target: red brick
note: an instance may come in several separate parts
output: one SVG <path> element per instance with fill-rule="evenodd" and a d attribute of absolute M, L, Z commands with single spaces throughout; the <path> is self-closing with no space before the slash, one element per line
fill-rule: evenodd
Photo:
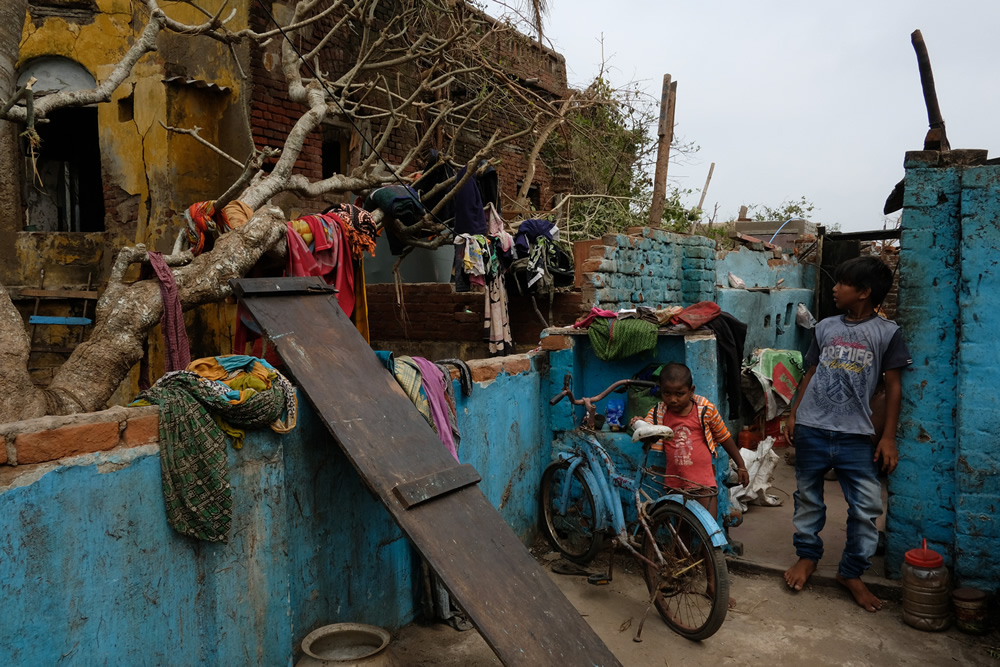
<path fill-rule="evenodd" d="M 124 444 L 128 447 L 133 447 L 157 442 L 159 438 L 159 420 L 158 415 L 148 415 L 129 419 L 124 434 Z"/>
<path fill-rule="evenodd" d="M 86 453 L 108 450 L 116 447 L 119 441 L 119 429 L 117 421 L 69 426 L 52 430 L 33 433 L 24 433 L 16 436 L 15 445 L 18 464 L 38 463 Z"/>
<path fill-rule="evenodd" d="M 503 371 L 503 360 L 495 359 L 497 360 L 485 360 L 470 362 L 469 365 L 473 381 L 476 382 L 485 382 L 493 380 Z"/>
<path fill-rule="evenodd" d="M 6 442 L 4 437 L 0 435 L 0 465 L 6 464 L 8 460 L 7 452 L 6 447 Z"/>
<path fill-rule="evenodd" d="M 551 351 L 569 349 L 573 346 L 572 337 L 565 335 L 548 335 L 540 340 L 542 350 Z"/>
<path fill-rule="evenodd" d="M 503 366 L 504 372 L 509 375 L 516 375 L 531 372 L 531 360 L 522 356 L 504 359 Z"/>

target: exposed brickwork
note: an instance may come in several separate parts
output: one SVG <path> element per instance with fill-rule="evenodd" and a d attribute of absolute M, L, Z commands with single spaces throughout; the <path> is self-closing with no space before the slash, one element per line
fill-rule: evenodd
<path fill-rule="evenodd" d="M 584 302 L 611 310 L 641 306 L 659 308 L 674 305 L 688 305 L 701 301 L 714 299 L 715 287 L 715 241 L 704 237 L 682 235 L 649 228 L 632 228 L 630 234 L 610 234 L 603 237 L 600 245 L 591 246 L 588 258 L 579 269 L 584 273 L 582 292 Z"/>
<path fill-rule="evenodd" d="M 391 284 L 374 284 L 367 287 L 369 318 L 372 339 L 381 341 L 408 340 L 464 342 L 483 341 L 484 293 L 455 293 L 452 284 L 421 283 L 402 285 L 406 319 L 396 301 L 396 287 Z M 516 344 L 537 346 L 543 325 L 535 312 L 530 298 L 509 291 L 509 313 L 512 335 Z M 547 297 L 536 297 L 539 310 L 552 326 L 570 325 L 591 309 L 584 302 L 581 292 L 558 292 L 553 297 L 551 322 L 549 316 L 549 301 Z"/>
<path fill-rule="evenodd" d="M 307 109 L 289 101 L 286 84 L 280 65 L 280 39 L 275 39 L 264 49 L 253 49 L 251 59 L 251 131 L 256 147 L 279 147 L 296 121 Z M 496 52 L 495 62 L 502 63 L 506 71 L 542 96 L 551 99 L 563 97 L 567 92 L 565 61 L 562 56 L 547 49 L 541 49 L 529 38 L 506 31 L 490 39 L 485 48 Z M 496 129 L 508 133 L 530 121 L 531 114 L 505 108 L 498 104 L 468 124 L 456 145 L 456 159 L 468 159 Z M 501 201 L 504 208 L 515 199 L 517 190 L 527 171 L 526 157 L 531 147 L 531 136 L 503 145 L 493 157 L 500 160 Z M 330 81 L 353 66 L 359 46 L 357 34 L 352 34 L 347 42 L 334 42 L 320 51 L 319 65 Z M 389 163 L 399 163 L 417 140 L 419 132 L 429 126 L 429 119 L 414 118 L 415 123 L 401 123 L 380 152 Z M 293 170 L 314 181 L 322 176 L 323 130 L 319 129 L 310 134 Z M 549 165 L 539 161 L 533 181 L 539 188 L 539 205 L 546 210 L 552 207 L 555 191 L 565 191 L 569 186 L 556 180 Z M 296 40 L 301 51 L 312 49 L 338 17 L 331 15 Z M 414 66 L 402 65 L 393 81 L 402 87 L 398 95 L 407 96 L 415 89 L 421 73 Z M 344 124 L 344 139 L 357 147 L 348 159 L 352 165 L 360 162 L 362 148 L 344 118 L 330 118 Z M 263 31 L 273 27 L 260 7 L 252 4 L 250 23 L 253 29 Z M 392 3 L 382 3 L 376 8 L 375 23 L 386 24 L 393 9 Z M 459 104 L 467 93 L 457 82 L 449 93 Z M 371 137 L 377 138 L 386 119 L 371 120 Z M 323 202 L 299 201 L 300 208 L 319 207 Z M 365 99 L 368 104 L 380 104 L 378 95 L 374 92 Z M 493 21 L 467 5 L 462 11 L 469 11 L 488 21 Z M 429 147 L 445 149 L 451 138 L 445 134 L 445 145 Z"/>
<path fill-rule="evenodd" d="M 75 455 L 111 449 L 119 444 L 119 425 L 116 421 L 108 423 L 84 424 L 35 433 L 24 433 L 17 435 L 14 441 L 18 465 L 46 462 Z"/>
<path fill-rule="evenodd" d="M 128 447 L 138 446 L 157 442 L 159 438 L 159 420 L 158 415 L 149 415 L 129 420 L 123 434 L 123 444 Z"/>
<path fill-rule="evenodd" d="M 44 463 L 67 457 L 109 450 L 119 447 L 132 447 L 154 444 L 158 441 L 158 416 L 156 407 L 132 408 L 119 408 L 99 412 L 58 417 L 46 417 L 0 425 L 0 465 L 19 466 Z M 11 452 L 8 456 L 8 446 Z"/>

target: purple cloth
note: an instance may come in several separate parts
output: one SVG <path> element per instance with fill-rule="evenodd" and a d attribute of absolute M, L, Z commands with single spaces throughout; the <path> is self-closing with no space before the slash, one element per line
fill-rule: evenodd
<path fill-rule="evenodd" d="M 166 371 L 184 370 L 191 363 L 189 342 L 186 332 L 183 313 L 178 293 L 178 289 L 172 272 L 164 260 L 161 253 L 150 251 L 148 255 L 150 264 L 159 282 L 163 311 L 161 318 L 161 328 L 166 350 L 165 355 Z"/>
<path fill-rule="evenodd" d="M 432 417 L 442 442 L 458 463 L 459 460 L 451 430 L 451 426 L 448 415 L 448 406 L 445 391 L 444 378 L 442 372 L 433 362 L 421 357 L 410 357 L 420 370 L 423 388 L 427 397 Z"/>

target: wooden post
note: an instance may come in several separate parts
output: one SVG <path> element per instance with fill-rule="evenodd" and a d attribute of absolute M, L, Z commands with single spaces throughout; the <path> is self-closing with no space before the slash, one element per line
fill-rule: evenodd
<path fill-rule="evenodd" d="M 704 187 L 703 187 L 698 206 L 697 207 L 698 211 L 702 211 L 708 189 L 714 170 L 715 162 L 711 163 Z"/>
<path fill-rule="evenodd" d="M 661 94 L 661 107 L 658 134 L 657 158 L 654 179 L 654 187 L 650 213 L 650 225 L 654 227 L 660 226 L 664 208 L 669 155 L 673 132 L 677 82 L 671 80 L 671 74 L 665 74 L 663 80 L 663 86 Z"/>

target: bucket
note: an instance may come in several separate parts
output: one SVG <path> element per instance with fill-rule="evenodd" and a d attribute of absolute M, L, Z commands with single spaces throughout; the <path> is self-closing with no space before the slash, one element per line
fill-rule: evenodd
<path fill-rule="evenodd" d="M 394 667 L 397 663 L 386 649 L 390 641 L 390 634 L 384 629 L 369 625 L 356 623 L 341 623 L 321 627 L 307 635 L 302 642 L 303 657 L 296 663 L 296 667 Z"/>
<path fill-rule="evenodd" d="M 988 595 L 983 591 L 972 588 L 960 588 L 953 592 L 952 599 L 957 627 L 964 632 L 972 634 L 985 634 L 989 631 L 988 614 Z"/>

